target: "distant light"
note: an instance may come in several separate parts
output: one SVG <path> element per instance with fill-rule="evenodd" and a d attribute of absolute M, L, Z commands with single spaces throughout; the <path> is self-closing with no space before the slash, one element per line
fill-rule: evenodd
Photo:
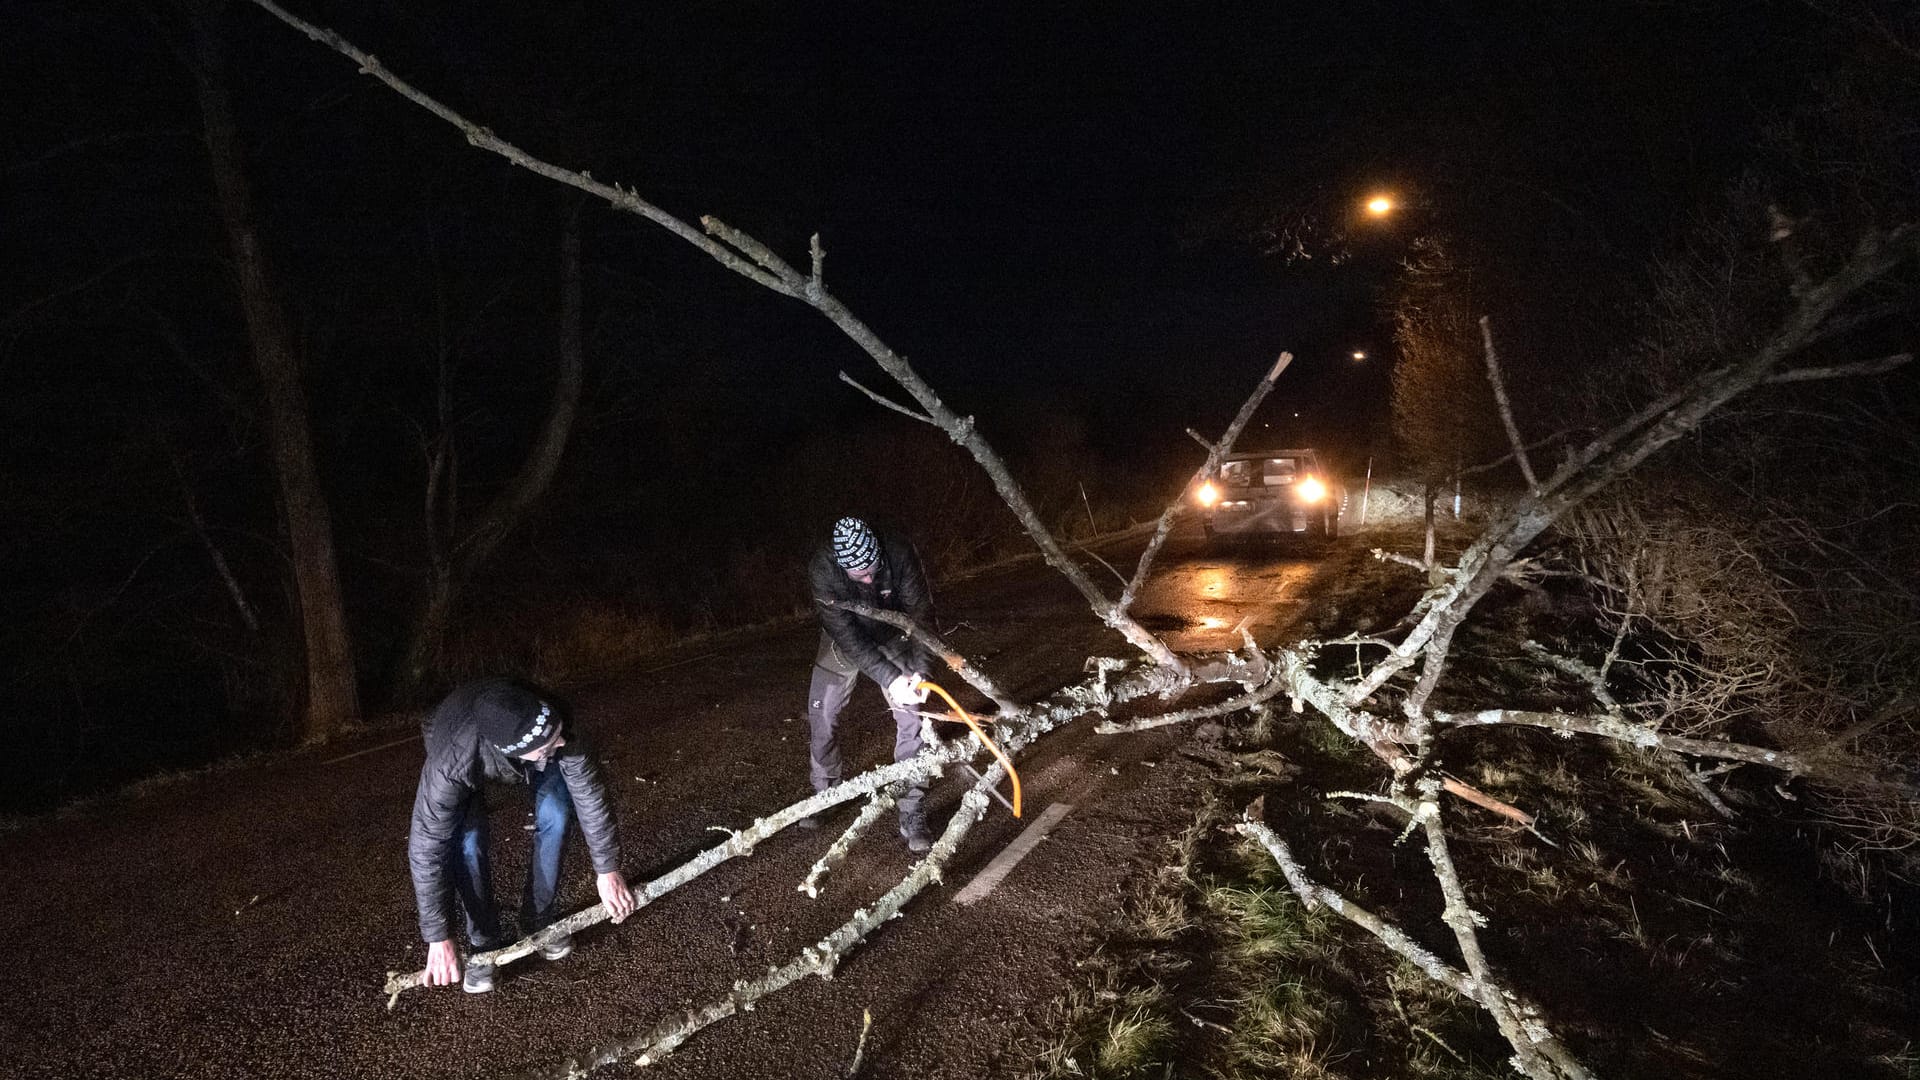
<path fill-rule="evenodd" d="M 1210 482 L 1206 482 L 1201 485 L 1196 494 L 1197 501 L 1204 507 L 1211 507 L 1219 498 L 1219 490 Z"/>
<path fill-rule="evenodd" d="M 1367 357 L 1367 352 L 1360 350 L 1356 350 L 1351 354 L 1354 361 L 1364 361 Z"/>
<path fill-rule="evenodd" d="M 1395 209 L 1395 204 L 1389 196 L 1379 195 L 1370 199 L 1366 204 L 1366 208 L 1369 214 L 1378 217 L 1383 217 Z"/>

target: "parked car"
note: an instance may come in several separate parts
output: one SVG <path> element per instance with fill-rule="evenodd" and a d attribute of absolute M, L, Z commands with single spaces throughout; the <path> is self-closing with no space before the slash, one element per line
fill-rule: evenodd
<path fill-rule="evenodd" d="M 1201 508 L 1203 528 L 1209 541 L 1232 538 L 1302 537 L 1321 541 L 1338 535 L 1340 516 L 1346 503 L 1346 493 L 1312 449 L 1286 449 L 1260 452 L 1237 452 L 1224 457 L 1214 474 L 1197 487 L 1193 496 Z"/>

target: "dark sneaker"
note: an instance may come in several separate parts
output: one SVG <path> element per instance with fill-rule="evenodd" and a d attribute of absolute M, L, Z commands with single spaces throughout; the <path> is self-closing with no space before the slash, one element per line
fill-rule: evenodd
<path fill-rule="evenodd" d="M 476 994 L 491 992 L 495 987 L 496 967 L 492 961 L 470 959 L 466 965 L 461 988 L 467 993 Z"/>
<path fill-rule="evenodd" d="M 571 954 L 573 947 L 573 941 L 570 934 L 566 934 L 540 945 L 538 951 L 541 958 L 548 961 L 557 961 L 565 958 Z"/>
<path fill-rule="evenodd" d="M 933 842 L 922 822 L 918 818 L 902 821 L 900 828 L 900 833 L 908 850 L 914 854 L 924 853 L 930 850 Z"/>

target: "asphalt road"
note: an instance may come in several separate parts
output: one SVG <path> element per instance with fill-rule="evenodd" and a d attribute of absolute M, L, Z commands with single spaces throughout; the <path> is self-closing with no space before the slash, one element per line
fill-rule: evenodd
<path fill-rule="evenodd" d="M 500 989 L 481 997 L 449 989 L 409 991 L 389 1013 L 380 989 L 386 971 L 422 965 L 404 849 L 421 748 L 388 736 L 207 776 L 0 835 L 0 930 L 10 958 L 0 996 L 0 1074 L 10 1077 L 437 1077 L 499 1075 L 558 1061 L 607 1037 L 633 1033 L 787 959 L 892 885 L 912 863 L 889 827 L 865 837 L 814 900 L 794 888 L 853 812 L 846 807 L 819 833 L 782 835 L 614 926 L 583 934 L 572 957 L 553 964 L 527 959 L 503 969 Z M 1024 827 L 996 806 L 969 837 L 946 876 L 841 965 L 833 982 L 810 979 L 701 1034 L 645 1074 L 651 1077 L 838 1078 L 855 1052 L 864 1007 L 874 1015 L 862 1076 L 932 1078 L 1022 1075 L 1031 1064 L 1013 1049 L 1038 1030 L 1133 875 L 1147 872 L 1190 818 L 1203 767 L 1174 753 L 1179 730 L 1100 738 L 1083 721 L 1046 738 L 1021 761 L 1030 820 L 1056 801 L 1075 808 L 982 902 L 962 907 L 950 899 Z M 648 879 L 715 841 L 711 826 L 739 826 L 807 794 L 804 694 L 817 631 L 807 626 L 688 649 L 645 672 L 573 695 L 574 710 L 600 741 L 617 799 L 629 879 Z M 1085 656 L 1128 654 L 1056 574 L 1028 565 L 944 588 L 940 600 L 950 639 L 1018 697 L 1037 696 L 1078 676 Z M 1281 552 L 1214 558 L 1176 543 L 1136 609 L 1179 650 L 1231 647 L 1243 621 L 1264 645 L 1285 635 L 1316 564 Z M 498 894 L 516 897 L 525 857 L 526 796 L 502 791 L 493 809 Z M 862 684 L 845 718 L 850 766 L 885 762 L 892 733 L 876 688 Z M 568 867 L 567 911 L 593 903 L 588 865 L 575 837 Z M 928 804 L 942 826 L 966 777 L 937 785 Z M 1130 568 L 1130 548 L 1108 557 Z"/>

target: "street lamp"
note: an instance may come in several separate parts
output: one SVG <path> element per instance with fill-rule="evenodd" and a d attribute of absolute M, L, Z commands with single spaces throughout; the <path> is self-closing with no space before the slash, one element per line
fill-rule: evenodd
<path fill-rule="evenodd" d="M 1391 197 L 1383 194 L 1372 196 L 1365 205 L 1367 212 L 1373 217 L 1384 217 L 1395 209 L 1395 204 Z"/>
<path fill-rule="evenodd" d="M 1364 361 L 1367 357 L 1367 352 L 1360 350 L 1355 350 L 1351 355 L 1353 360 L 1358 361 Z"/>

